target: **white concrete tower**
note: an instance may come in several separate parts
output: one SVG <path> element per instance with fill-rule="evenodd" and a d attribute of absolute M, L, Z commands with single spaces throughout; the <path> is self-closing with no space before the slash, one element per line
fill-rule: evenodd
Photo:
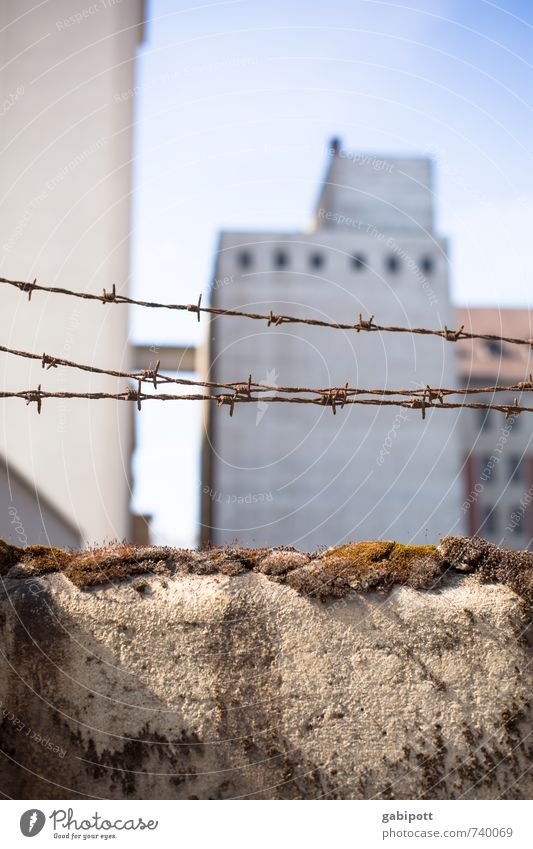
<path fill-rule="evenodd" d="M 457 417 L 450 411 L 431 411 L 422 422 L 420 411 L 373 407 L 346 407 L 333 416 L 330 408 L 264 404 L 259 407 L 240 405 L 230 419 L 225 408 L 210 410 L 204 439 L 202 533 L 204 541 L 296 545 L 306 550 L 355 538 L 394 538 L 402 541 L 433 542 L 446 533 L 463 531 L 458 516 L 460 495 Z M 434 233 L 431 161 L 423 158 L 380 157 L 346 152 L 336 140 L 329 151 L 331 159 L 315 212 L 313 230 L 306 233 L 225 232 L 221 235 L 211 299 L 215 306 L 316 317 L 331 321 L 352 322 L 374 315 L 379 325 L 453 327 L 449 302 L 446 242 Z M 214 318 L 209 325 L 209 377 L 216 381 L 245 380 L 250 371 L 255 380 L 280 385 L 324 387 L 345 385 L 388 389 L 454 385 L 453 347 L 442 339 L 404 334 L 361 333 L 293 325 L 271 326 L 233 318 Z"/>
<path fill-rule="evenodd" d="M 122 94 L 133 88 L 136 50 L 142 38 L 143 4 L 140 0 L 98 0 L 90 5 L 63 0 L 40 4 L 30 0 L 5 0 L 0 7 L 0 170 L 3 178 L 0 194 L 0 276 L 101 293 L 116 284 L 118 293 L 128 293 L 130 254 L 133 98 Z M 130 459 L 132 443 L 132 411 L 127 403 L 49 400 L 38 417 L 35 406 L 12 400 L 0 402 L 0 458 L 34 490 L 40 531 L 26 499 L 18 512 L 23 537 L 33 542 L 71 543 L 73 525 L 82 541 L 94 542 L 130 536 Z M 6 346 L 119 369 L 130 365 L 127 308 L 34 292 L 30 305 L 25 295 L 3 285 L 0 289 L 0 337 Z M 45 390 L 114 391 L 125 382 L 57 369 L 42 370 L 40 364 L 0 355 L 1 385 L 7 390 L 32 389 L 41 383 Z M 64 518 L 65 531 L 45 518 L 48 507 Z M 42 495 L 47 510 L 38 505 Z"/>

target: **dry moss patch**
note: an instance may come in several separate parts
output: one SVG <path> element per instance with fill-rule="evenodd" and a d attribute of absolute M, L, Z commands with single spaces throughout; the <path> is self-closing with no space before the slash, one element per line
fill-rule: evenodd
<path fill-rule="evenodd" d="M 323 600 L 342 597 L 351 591 L 388 590 L 395 584 L 407 584 L 420 589 L 435 587 L 444 571 L 444 565 L 434 546 L 409 546 L 390 541 L 375 541 L 371 542 L 355 542 L 329 549 L 309 564 L 288 574 L 287 583 L 299 592 Z"/>
<path fill-rule="evenodd" d="M 458 571 L 474 573 L 481 582 L 501 583 L 507 585 L 528 602 L 533 603 L 533 553 L 526 551 L 518 551 L 502 549 L 477 537 L 457 537 L 449 536 L 443 538 L 439 547 L 442 556 L 451 567 Z"/>
<path fill-rule="evenodd" d="M 250 572 L 260 572 L 273 581 L 286 584 L 299 593 L 324 601 L 345 596 L 351 592 L 380 591 L 387 592 L 395 585 L 402 584 L 420 590 L 434 589 L 442 584 L 448 574 L 468 572 L 480 581 L 506 584 L 529 602 L 533 602 L 533 553 L 507 551 L 477 538 L 445 537 L 437 547 L 404 545 L 393 541 L 353 542 L 313 554 L 302 553 L 291 547 L 249 549 L 233 546 L 196 551 L 153 546 L 141 547 L 123 544 L 73 552 L 43 546 L 15 547 L 0 540 L 0 575 L 16 578 L 26 578 L 60 571 L 78 587 L 85 588 L 111 584 L 145 574 L 178 576 L 182 574 L 238 576 Z"/>
<path fill-rule="evenodd" d="M 38 545 L 21 548 L 9 545 L 0 539 L 0 574 L 4 575 L 17 564 L 21 565 L 27 575 L 55 572 L 65 568 L 72 555 L 68 552 L 58 548 Z"/>

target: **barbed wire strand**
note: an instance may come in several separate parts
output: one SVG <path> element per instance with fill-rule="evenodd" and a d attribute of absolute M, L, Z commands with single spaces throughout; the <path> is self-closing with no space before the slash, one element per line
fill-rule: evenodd
<path fill-rule="evenodd" d="M 118 393 L 100 392 L 46 391 L 39 385 L 36 390 L 8 391 L 0 391 L 0 399 L 19 398 L 25 400 L 27 404 L 35 403 L 40 414 L 43 400 L 52 398 L 100 400 L 109 399 L 119 401 L 136 402 L 139 412 L 143 403 L 147 401 L 198 401 L 215 402 L 220 406 L 228 405 L 232 416 L 235 404 L 256 403 L 288 403 L 304 405 L 329 406 L 335 415 L 337 408 L 359 405 L 372 406 L 390 406 L 421 410 L 423 419 L 428 409 L 470 409 L 493 410 L 503 412 L 506 418 L 525 412 L 533 412 L 533 407 L 520 405 L 515 398 L 513 404 L 495 404 L 480 402 L 451 402 L 441 401 L 437 402 L 426 397 L 413 397 L 408 399 L 370 398 L 349 398 L 341 391 L 335 390 L 319 398 L 308 398 L 297 396 L 269 396 L 267 400 L 262 396 L 245 395 L 207 394 L 147 394 L 138 389 L 130 388 Z"/>
<path fill-rule="evenodd" d="M 513 393 L 533 390 L 533 378 L 530 374 L 528 379 L 514 384 L 477 387 L 446 388 L 425 386 L 408 389 L 393 389 L 352 387 L 346 382 L 344 386 L 322 388 L 293 386 L 279 386 L 253 382 L 251 373 L 247 379 L 222 383 L 213 381 L 173 377 L 160 373 L 160 360 L 153 368 L 130 372 L 89 365 L 43 353 L 37 354 L 0 345 L 0 352 L 15 356 L 41 362 L 42 367 L 47 369 L 64 367 L 90 373 L 132 380 L 140 384 L 150 382 L 156 390 L 159 385 L 170 384 L 214 389 L 231 390 L 238 394 L 249 394 L 253 392 L 274 392 L 289 394 L 313 394 L 321 396 L 328 395 L 332 393 L 343 394 L 347 397 L 355 395 L 362 395 L 422 397 L 438 401 L 450 395 L 493 394 L 500 392 Z"/>
<path fill-rule="evenodd" d="M 0 277 L 0 284 L 6 284 L 28 294 L 29 301 L 35 291 L 57 294 L 109 304 L 119 304 L 137 306 L 148 308 L 188 311 L 196 314 L 199 322 L 202 313 L 224 317 L 238 317 L 267 322 L 268 326 L 279 326 L 283 324 L 298 324 L 349 331 L 406 333 L 416 335 L 436 336 L 452 342 L 468 339 L 473 339 L 526 346 L 533 349 L 533 339 L 516 338 L 493 334 L 483 334 L 464 331 L 464 324 L 458 330 L 451 330 L 446 326 L 442 329 L 380 325 L 374 322 L 374 314 L 364 320 L 361 313 L 356 323 L 340 323 L 310 318 L 306 318 L 278 313 L 257 313 L 238 310 L 201 306 L 202 296 L 200 295 L 196 304 L 177 304 L 138 300 L 118 294 L 114 284 L 110 292 L 103 290 L 101 295 L 76 291 L 61 287 L 47 286 L 38 284 L 35 278 L 33 282 L 17 281 Z"/>

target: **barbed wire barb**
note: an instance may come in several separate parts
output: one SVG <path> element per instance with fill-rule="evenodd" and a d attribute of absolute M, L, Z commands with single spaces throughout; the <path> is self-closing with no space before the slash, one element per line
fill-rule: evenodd
<path fill-rule="evenodd" d="M 26 404 L 27 406 L 33 402 L 37 403 L 37 411 L 40 416 L 41 412 L 42 406 L 42 401 L 41 384 L 39 384 L 37 390 L 31 390 L 26 393 Z"/>
<path fill-rule="evenodd" d="M 111 292 L 107 293 L 105 288 L 103 289 L 102 302 L 103 304 L 110 303 L 116 303 L 116 285 L 113 283 Z"/>
<path fill-rule="evenodd" d="M 68 399 L 109 400 L 135 402 L 139 411 L 143 402 L 150 401 L 197 401 L 216 402 L 218 406 L 229 405 L 231 417 L 236 404 L 249 403 L 265 403 L 264 395 L 192 394 L 145 394 L 138 388 L 130 387 L 124 391 L 115 393 L 101 392 L 45 391 L 40 384 L 36 390 L 0 391 L 0 399 L 21 398 L 29 404 L 35 401 L 40 414 L 43 399 L 55 398 Z M 507 419 L 521 413 L 533 412 L 533 406 L 527 406 L 517 403 L 518 399 L 512 404 L 500 404 L 480 402 L 454 402 L 444 401 L 440 403 L 431 402 L 425 397 L 417 396 L 408 398 L 362 397 L 348 397 L 343 404 L 338 404 L 334 390 L 329 390 L 314 398 L 290 395 L 268 395 L 268 404 L 293 404 L 323 406 L 360 406 L 399 407 L 422 410 L 424 416 L 427 409 L 449 410 L 472 409 L 502 411 Z"/>
<path fill-rule="evenodd" d="M 473 386 L 450 388 L 425 386 L 418 388 L 402 388 L 398 389 L 351 387 L 347 381 L 343 387 L 319 387 L 279 386 L 254 382 L 250 372 L 246 381 L 242 380 L 223 382 L 169 376 L 158 372 L 162 361 L 158 360 L 154 368 L 131 372 L 84 364 L 50 355 L 46 353 L 36 354 L 0 345 L 0 353 L 42 362 L 41 366 L 46 369 L 63 367 L 89 373 L 127 379 L 137 383 L 140 389 L 145 382 L 152 383 L 156 392 L 160 385 L 179 385 L 222 390 L 226 393 L 230 391 L 235 395 L 251 397 L 251 392 L 262 393 L 275 391 L 281 394 L 301 394 L 334 397 L 335 406 L 343 406 L 349 398 L 355 395 L 376 395 L 382 397 L 400 396 L 426 398 L 430 403 L 437 401 L 442 404 L 445 397 L 452 395 L 473 395 L 522 392 L 533 390 L 533 382 L 529 374 L 529 379 L 510 385 L 499 385 L 483 387 Z"/>
<path fill-rule="evenodd" d="M 88 300 L 93 300 L 120 305 L 130 305 L 156 309 L 163 309 L 195 312 L 199 321 L 201 312 L 218 317 L 240 317 L 252 320 L 267 321 L 268 326 L 278 326 L 283 323 L 304 325 L 348 331 L 385 332 L 435 336 L 453 343 L 462 340 L 481 340 L 520 345 L 533 349 L 533 339 L 511 337 L 495 334 L 477 333 L 465 331 L 463 326 L 456 331 L 449 330 L 446 325 L 442 330 L 422 327 L 390 326 L 377 324 L 374 320 L 375 316 L 365 321 L 360 314 L 358 323 L 352 324 L 281 314 L 274 314 L 271 309 L 268 313 L 256 313 L 233 309 L 201 306 L 201 294 L 197 304 L 164 303 L 138 300 L 117 294 L 114 285 L 110 294 L 104 289 L 101 295 L 71 290 L 63 287 L 44 286 L 37 283 L 36 279 L 31 283 L 0 277 L 0 284 L 9 285 L 29 294 L 29 300 L 34 291 L 40 291 L 52 294 L 58 294 Z"/>

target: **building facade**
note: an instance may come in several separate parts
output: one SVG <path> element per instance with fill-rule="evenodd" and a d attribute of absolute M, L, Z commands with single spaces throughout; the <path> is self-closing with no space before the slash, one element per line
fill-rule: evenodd
<path fill-rule="evenodd" d="M 529 414 L 507 417 L 498 411 L 463 410 L 460 417 L 464 489 L 461 513 L 465 517 L 467 533 L 480 535 L 490 541 L 508 548 L 522 549 L 531 548 L 533 540 L 533 446 Z M 503 343 L 491 340 L 462 340 L 456 344 L 458 383 L 470 388 L 514 385 L 529 379 L 533 366 L 530 349 L 526 346 Z M 533 317 L 527 309 L 504 309 L 475 307 L 457 309 L 457 325 L 470 332 L 525 339 L 533 339 Z M 516 399 L 526 406 L 533 406 L 532 392 L 500 392 L 470 395 L 468 400 L 510 404 Z"/>
<path fill-rule="evenodd" d="M 2 276 L 100 293 L 115 286 L 119 293 L 128 292 L 130 263 L 133 97 L 123 95 L 134 87 L 136 51 L 143 37 L 143 3 L 139 0 L 104 0 L 83 8 L 66 0 L 36 4 L 27 0 L 7 0 L 0 5 L 0 51 L 3 59 L 0 75 L 0 171 L 3 177 L 0 198 L 0 265 Z M 38 503 L 44 501 L 75 527 L 80 542 L 93 543 L 130 536 L 130 461 L 133 435 L 130 405 L 79 400 L 44 402 L 42 413 L 15 400 L 2 403 L 0 450 L 5 473 L 18 476 L 35 489 L 33 509 L 25 498 L 20 520 L 29 540 L 71 544 L 71 532 L 62 533 L 61 524 L 49 523 L 48 531 Z M 118 369 L 131 365 L 126 309 L 34 292 L 32 299 L 4 285 L 0 290 L 0 331 L 4 345 Z M 40 364 L 2 354 L 0 363 L 2 388 L 13 391 L 41 387 L 53 391 L 117 391 L 118 380 L 58 369 L 43 371 Z M 0 517 L 0 533 L 4 532 L 7 516 Z"/>
<path fill-rule="evenodd" d="M 331 407 L 272 405 L 266 399 L 258 405 L 237 405 L 231 418 L 224 409 L 207 411 L 204 435 L 202 485 L 202 540 L 211 543 L 292 544 L 307 550 L 356 538 L 394 538 L 402 541 L 433 542 L 445 533 L 464 531 L 457 507 L 461 497 L 458 419 L 453 412 L 431 411 L 423 422 L 419 410 L 366 406 L 345 407 L 333 417 Z M 434 232 L 431 161 L 419 158 L 382 158 L 350 153 L 333 141 L 327 170 L 309 233 L 225 232 L 221 234 L 210 301 L 215 307 L 290 314 L 348 323 L 372 317 L 380 325 L 454 326 L 449 299 L 446 241 Z M 346 385 L 390 389 L 452 384 L 454 379 L 453 350 L 442 339 L 411 335 L 346 331 L 300 325 L 271 325 L 230 317 L 213 317 L 209 326 L 207 376 L 221 382 L 252 379 L 274 386 L 326 387 Z"/>
<path fill-rule="evenodd" d="M 0 539 L 12 545 L 22 547 L 30 544 L 37 545 L 49 545 L 51 541 L 57 541 L 62 547 L 77 548 L 80 542 L 78 526 L 66 516 L 60 513 L 53 503 L 40 493 L 32 482 L 26 479 L 0 456 Z"/>

